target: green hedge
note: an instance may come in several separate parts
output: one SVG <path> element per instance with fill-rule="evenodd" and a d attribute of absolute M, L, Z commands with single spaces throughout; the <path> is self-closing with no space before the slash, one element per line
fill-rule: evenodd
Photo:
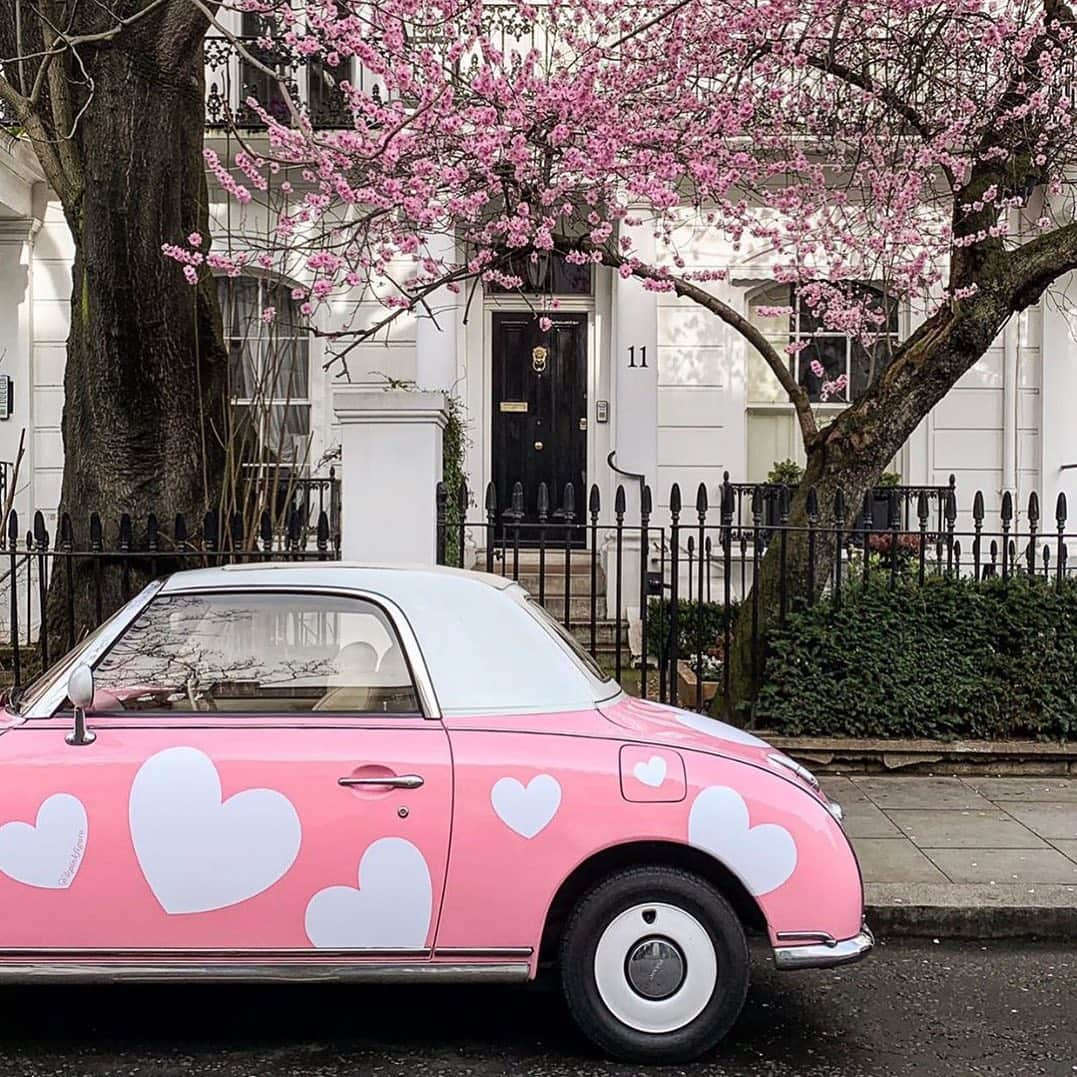
<path fill-rule="evenodd" d="M 764 685 L 755 707 L 756 726 L 790 734 L 876 737 L 1067 738 L 1077 727 L 1077 582 L 1067 580 L 1059 593 L 1046 581 L 1023 578 L 977 582 L 932 578 L 922 587 L 903 581 L 892 593 L 882 579 L 845 588 L 838 609 L 828 601 L 790 615 L 785 627 L 771 632 L 767 641 Z"/>
<path fill-rule="evenodd" d="M 724 638 L 724 628 L 727 615 L 735 623 L 738 607 L 736 602 L 731 603 L 728 614 L 723 603 L 690 601 L 678 599 L 678 656 L 685 659 L 701 651 L 705 654 L 720 651 Z M 648 653 L 653 656 L 660 656 L 665 653 L 669 636 L 669 617 L 671 606 L 670 600 L 654 598 L 649 601 L 647 631 Z"/>

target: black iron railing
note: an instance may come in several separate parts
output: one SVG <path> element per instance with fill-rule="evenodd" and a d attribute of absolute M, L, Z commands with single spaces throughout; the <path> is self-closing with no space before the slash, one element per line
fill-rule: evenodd
<path fill-rule="evenodd" d="M 353 127 L 353 117 L 339 86 L 342 81 L 348 81 L 359 89 L 378 95 L 378 85 L 362 70 L 357 75 L 350 69 L 329 69 L 321 60 L 304 57 L 282 41 L 274 40 L 267 46 L 264 39 L 253 37 L 230 37 L 211 35 L 204 40 L 206 75 L 206 126 L 212 128 L 234 127 L 248 129 L 264 128 L 265 120 L 247 102 L 253 98 L 268 115 L 287 123 L 290 115 L 282 87 L 286 89 L 293 102 L 307 114 L 315 128 L 326 129 Z M 274 74 L 269 76 L 261 67 L 269 68 Z"/>
<path fill-rule="evenodd" d="M 644 485 L 637 518 L 627 520 L 625 487 L 617 486 L 611 513 L 604 512 L 598 487 L 592 486 L 584 506 L 570 483 L 559 495 L 560 510 L 555 518 L 550 491 L 542 484 L 531 499 L 518 483 L 504 500 L 492 484 L 486 489 L 482 519 L 467 518 L 471 498 L 465 485 L 452 494 L 440 483 L 437 490 L 438 562 L 493 572 L 520 581 L 618 681 L 639 676 L 638 694 L 703 709 L 711 690 L 729 707 L 734 646 L 745 656 L 753 682 L 762 676 L 768 623 L 783 627 L 792 612 L 823 601 L 840 605 L 846 589 L 871 583 L 888 587 L 922 587 L 937 578 L 970 581 L 1023 577 L 1036 585 L 1061 589 L 1071 572 L 1066 497 L 1059 494 L 1053 519 L 1043 519 L 1035 492 L 1019 521 L 1011 493 L 1005 493 L 989 518 L 982 493 L 976 493 L 966 514 L 960 514 L 954 482 L 944 487 L 885 487 L 869 493 L 854 511 L 839 491 L 830 505 L 821 505 L 814 490 L 807 491 L 804 523 L 790 523 L 791 488 L 733 484 L 726 478 L 713 505 L 703 484 L 688 505 L 675 483 L 660 514 L 654 510 L 650 488 Z M 457 524 L 448 525 L 449 496 L 457 498 Z M 770 498 L 776 511 L 768 519 Z"/>
<path fill-rule="evenodd" d="M 214 510 L 193 524 L 180 514 L 165 522 L 153 514 L 136 523 L 127 513 L 106 524 L 96 512 L 85 521 L 74 522 L 66 512 L 59 519 L 58 535 L 51 535 L 40 510 L 33 515 L 31 528 L 24 533 L 17 512 L 9 513 L 0 546 L 0 616 L 7 619 L 11 684 L 19 686 L 27 668 L 44 668 L 153 578 L 179 570 L 228 564 L 282 560 L 331 561 L 340 557 L 340 534 L 331 521 L 332 488 L 325 479 L 326 507 L 305 512 L 302 501 L 292 502 L 281 517 L 264 510 L 252 521 L 237 512 L 226 518 Z M 312 486 L 306 496 L 314 497 Z"/>
<path fill-rule="evenodd" d="M 874 530 L 888 529 L 891 503 L 896 499 L 903 528 L 909 529 L 915 519 L 916 507 L 922 494 L 927 497 L 930 512 L 936 529 L 942 529 L 944 521 L 944 507 L 948 495 L 956 489 L 955 476 L 950 475 L 948 485 L 918 485 L 892 484 L 876 486 L 871 492 L 870 515 Z M 781 497 L 794 497 L 798 487 L 781 483 L 731 483 L 729 472 L 725 472 L 724 481 L 732 489 L 735 501 L 734 518 L 739 524 L 750 519 L 753 502 L 757 495 L 762 498 L 764 520 L 767 527 L 776 525 L 779 517 Z M 869 503 L 865 501 L 865 513 Z"/>

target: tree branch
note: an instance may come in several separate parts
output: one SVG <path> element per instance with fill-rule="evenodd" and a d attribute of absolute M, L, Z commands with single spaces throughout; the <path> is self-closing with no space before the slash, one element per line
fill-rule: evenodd
<path fill-rule="evenodd" d="M 1037 302 L 1043 292 L 1063 274 L 1077 269 L 1077 222 L 1072 222 L 1059 228 L 1046 232 L 1027 242 L 1010 254 L 1008 261 L 1008 271 L 1011 307 L 1019 311 Z"/>

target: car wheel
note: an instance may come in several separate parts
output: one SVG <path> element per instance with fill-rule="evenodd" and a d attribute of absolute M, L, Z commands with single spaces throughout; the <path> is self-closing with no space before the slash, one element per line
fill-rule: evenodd
<path fill-rule="evenodd" d="M 744 929 L 730 905 L 710 883 L 687 872 L 662 866 L 630 869 L 611 876 L 588 892 L 574 908 L 560 942 L 560 967 L 563 990 L 572 1015 L 583 1032 L 599 1047 L 616 1058 L 640 1062 L 679 1062 L 694 1059 L 717 1044 L 733 1025 L 743 1006 L 749 982 L 749 955 Z"/>

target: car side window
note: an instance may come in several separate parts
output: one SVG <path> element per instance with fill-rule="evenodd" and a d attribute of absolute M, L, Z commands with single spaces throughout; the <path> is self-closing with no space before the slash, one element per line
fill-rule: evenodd
<path fill-rule="evenodd" d="M 160 713 L 222 712 L 247 715 L 260 713 L 419 714 L 420 707 L 411 672 L 392 622 L 375 603 L 356 598 L 315 594 L 249 592 L 164 595 L 153 600 L 96 666 L 94 710 Z"/>

